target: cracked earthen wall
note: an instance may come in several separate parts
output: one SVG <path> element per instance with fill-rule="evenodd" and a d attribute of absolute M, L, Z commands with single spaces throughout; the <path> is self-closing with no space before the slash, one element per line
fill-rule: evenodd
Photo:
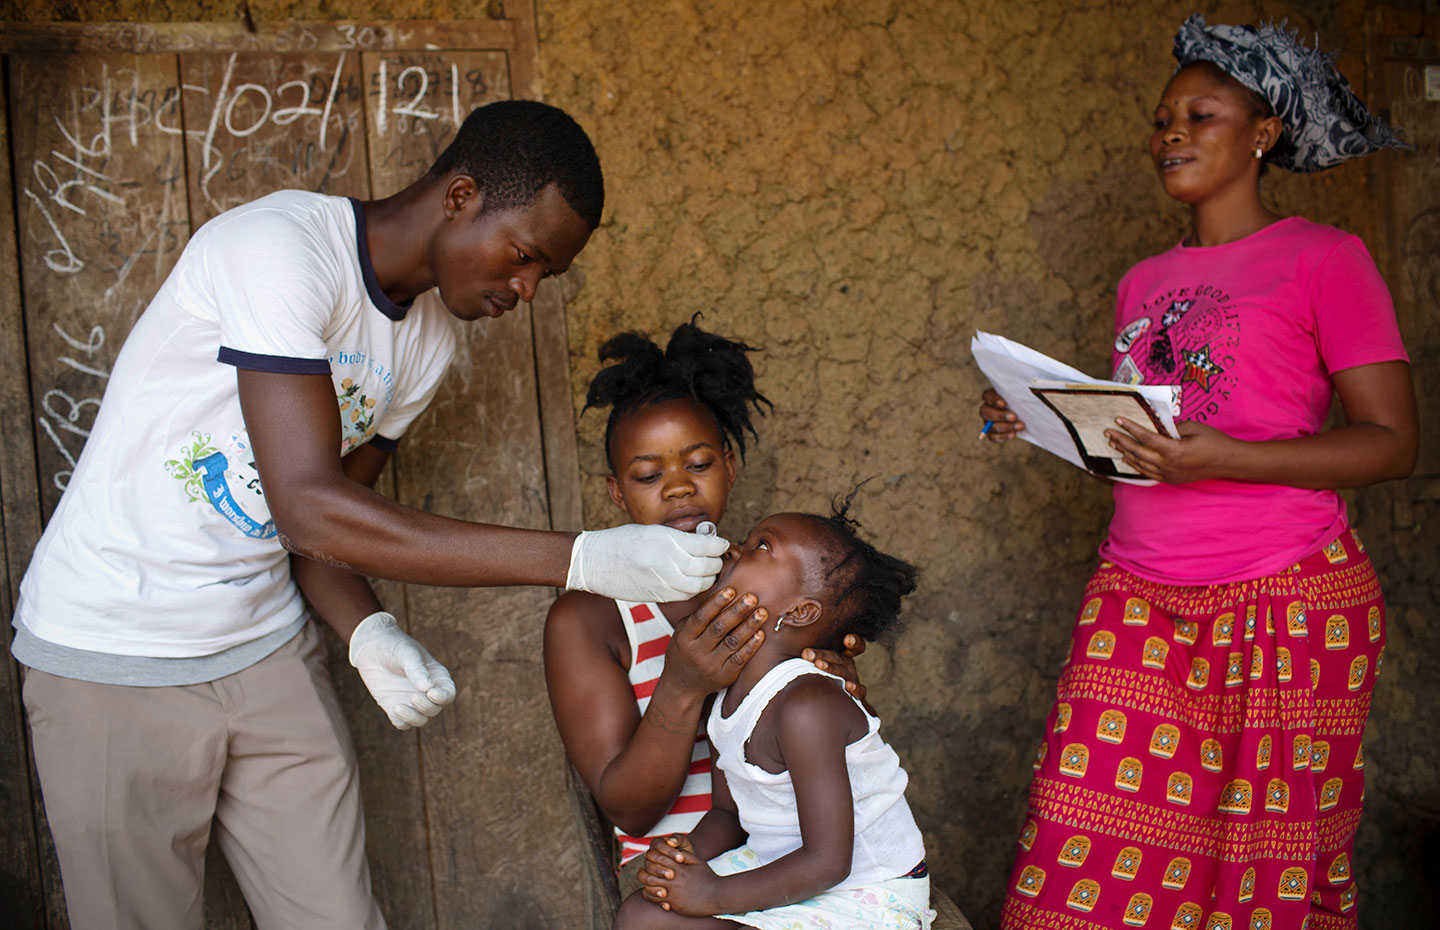
<path fill-rule="evenodd" d="M 568 306 L 577 410 L 601 340 L 623 327 L 660 335 L 699 310 L 709 325 L 760 346 L 760 386 L 777 404 L 746 464 L 723 529 L 735 535 L 774 509 L 815 509 L 869 477 L 857 510 L 867 532 L 923 567 L 922 589 L 908 603 L 909 628 L 893 650 L 867 653 L 861 669 L 912 777 L 909 796 L 926 833 L 935 879 L 981 927 L 994 925 L 1023 810 L 1027 780 L 1083 586 L 1109 514 L 1108 490 L 1057 460 L 1026 447 L 977 444 L 975 401 L 982 384 L 967 348 L 975 328 L 1003 333 L 1098 374 L 1107 374 L 1115 286 L 1127 266 L 1182 236 L 1187 214 L 1161 193 L 1147 159 L 1148 115 L 1173 66 L 1171 36 L 1195 3 L 909 3 L 806 0 L 746 12 L 739 4 L 543 2 L 540 23 L 546 94 L 596 133 L 610 188 L 607 225 L 582 259 L 583 283 Z M 1415 905 L 1417 891 L 1401 850 L 1417 838 L 1406 813 L 1438 792 L 1433 748 L 1407 759 L 1413 728 L 1434 734 L 1440 719 L 1417 706 L 1409 688 L 1435 670 L 1421 643 L 1434 640 L 1436 530 L 1399 541 L 1389 531 L 1386 493 L 1352 494 L 1352 511 L 1374 553 L 1391 601 L 1391 642 L 1367 748 L 1372 782 L 1357 854 L 1368 923 L 1383 927 Z M 1346 227 L 1375 244 L 1377 228 L 1360 163 L 1300 179 L 1273 171 L 1267 185 L 1278 210 Z M 1363 84 L 1363 4 L 1203 3 L 1211 23 L 1287 17 L 1341 51 L 1341 67 Z M 603 490 L 602 415 L 580 419 L 587 518 L 593 525 L 618 519 Z"/>
<path fill-rule="evenodd" d="M 926 835 L 933 877 L 982 928 L 996 923 L 1036 748 L 1081 590 L 1109 514 L 1108 490 L 1057 460 L 1018 444 L 1001 450 L 976 441 L 975 401 L 982 383 L 966 348 L 975 328 L 1003 333 L 1100 375 L 1106 372 L 1115 283 L 1129 265 L 1182 236 L 1187 215 L 1161 193 L 1146 160 L 1149 111 L 1171 70 L 1170 41 L 1178 22 L 1198 7 L 1213 22 L 1282 18 L 1321 37 L 1364 93 L 1364 2 L 1199 2 L 792 0 L 770 3 L 537 0 L 545 98 L 573 113 L 594 137 L 607 173 L 606 221 L 565 281 L 577 412 L 601 341 L 623 328 L 660 336 L 699 311 L 706 326 L 759 345 L 759 385 L 777 404 L 746 464 L 722 530 L 733 537 L 775 509 L 816 509 L 869 477 L 856 511 L 869 536 L 922 567 L 922 587 L 908 604 L 909 628 L 893 650 L 871 649 L 860 668 L 911 777 L 909 797 Z M 1390 598 L 1391 642 L 1366 745 L 1371 781 L 1356 857 L 1366 925 L 1404 927 L 1432 896 L 1415 864 L 1435 835 L 1440 725 L 1431 688 L 1435 682 L 1437 512 L 1404 539 L 1391 532 L 1384 490 L 1347 495 Z M 1273 171 L 1266 185 L 1276 209 L 1349 228 L 1376 248 L 1377 222 L 1363 163 L 1300 179 Z M 256 19 L 486 16 L 483 3 L 260 2 L 249 4 Z M 47 4 L 6 18 L 191 20 L 234 16 L 232 8 L 208 2 Z M 579 418 L 586 521 L 593 527 L 619 521 L 604 492 L 603 415 Z"/>

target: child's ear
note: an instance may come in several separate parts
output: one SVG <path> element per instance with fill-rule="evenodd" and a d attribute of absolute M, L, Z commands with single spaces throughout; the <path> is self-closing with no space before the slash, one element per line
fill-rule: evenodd
<path fill-rule="evenodd" d="M 612 474 L 606 477 L 607 489 L 610 497 L 613 503 L 624 512 L 629 513 L 629 511 L 620 488 L 618 478 Z"/>
<path fill-rule="evenodd" d="M 737 469 L 734 450 L 727 448 L 722 455 L 722 459 L 727 477 L 726 489 L 727 493 L 732 490 L 737 478 Z"/>
<path fill-rule="evenodd" d="M 814 599 L 804 599 L 791 607 L 785 614 L 786 618 L 786 625 L 797 628 L 811 625 L 820 619 L 822 612 L 822 605 Z"/>

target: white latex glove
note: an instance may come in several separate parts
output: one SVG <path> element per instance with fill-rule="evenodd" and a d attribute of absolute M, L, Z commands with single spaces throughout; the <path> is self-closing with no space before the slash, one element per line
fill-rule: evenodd
<path fill-rule="evenodd" d="M 349 645 L 349 662 L 358 670 L 365 685 L 393 725 L 400 730 L 422 726 L 456 697 L 456 686 L 448 670 L 417 641 L 401 630 L 395 616 L 381 610 L 365 618 L 354 630 Z"/>
<path fill-rule="evenodd" d="M 722 567 L 721 556 L 728 550 L 730 543 L 721 537 L 685 533 L 667 526 L 630 524 L 613 528 L 580 533 L 572 548 L 566 585 L 567 589 L 587 591 L 615 599 L 636 602 L 666 602 L 684 600 L 708 588 Z"/>

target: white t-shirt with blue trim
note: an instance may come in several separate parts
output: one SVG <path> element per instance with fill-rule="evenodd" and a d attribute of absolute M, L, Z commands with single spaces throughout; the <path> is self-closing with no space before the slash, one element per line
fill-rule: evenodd
<path fill-rule="evenodd" d="M 119 656 L 182 658 L 210 656 L 275 634 L 303 618 L 304 606 L 276 532 L 254 464 L 236 387 L 236 367 L 283 373 L 329 374 L 334 382 L 344 455 L 365 442 L 392 445 L 432 399 L 456 350 L 450 316 L 432 290 L 405 307 L 388 300 L 378 286 L 365 242 L 363 213 L 355 200 L 284 190 L 212 218 L 196 233 L 119 353 L 91 435 L 23 580 L 15 620 L 46 644 Z"/>

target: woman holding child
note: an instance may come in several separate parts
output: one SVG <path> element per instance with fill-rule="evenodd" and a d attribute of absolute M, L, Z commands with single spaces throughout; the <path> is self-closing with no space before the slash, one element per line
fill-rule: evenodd
<path fill-rule="evenodd" d="M 1133 267 L 1118 286 L 1114 357 L 1116 381 L 1184 385 L 1178 440 L 1122 419 L 1107 434 L 1129 465 L 1160 484 L 1115 486 L 1115 514 L 1082 604 L 1042 746 L 1002 918 L 1004 928 L 1153 926 L 1331 930 L 1357 926 L 1352 847 L 1363 795 L 1363 731 L 1384 645 L 1384 607 L 1376 576 L 1336 491 L 1408 475 L 1415 462 L 1417 423 L 1408 363 L 1387 290 L 1361 240 L 1338 229 L 1268 211 L 1257 185 L 1266 164 L 1310 172 L 1397 143 L 1391 129 L 1369 115 L 1330 62 L 1282 29 L 1206 25 L 1198 13 L 1184 23 L 1174 43 L 1179 66 L 1157 103 L 1150 153 L 1166 193 L 1190 207 L 1191 231 L 1180 244 Z M 988 390 L 979 411 L 999 443 L 1024 428 L 1000 397 Z M 1332 395 L 1338 393 L 1346 422 L 1323 430 Z"/>
<path fill-rule="evenodd" d="M 730 686 L 716 695 L 706 728 L 714 746 L 713 805 L 693 830 L 652 842 L 641 875 L 642 893 L 626 899 L 616 916 L 616 930 L 719 930 L 744 926 L 770 930 L 929 930 L 933 917 L 923 839 L 903 794 L 909 777 L 879 733 L 880 721 L 846 689 L 844 680 L 819 670 L 803 655 L 811 649 L 834 648 L 849 634 L 872 640 L 896 632 L 902 598 L 915 589 L 916 571 L 906 562 L 881 552 L 857 535 L 848 500 L 828 516 L 785 512 L 763 519 L 728 555 L 718 584 L 757 593 L 759 602 L 772 606 L 777 619 L 764 643 Z"/>
<path fill-rule="evenodd" d="M 575 591 L 559 597 L 546 622 L 544 658 L 552 709 L 570 760 L 614 828 L 621 852 L 620 894 L 634 892 L 643 855 L 655 837 L 690 831 L 711 807 L 710 745 L 703 731 L 711 694 L 731 684 L 764 640 L 774 621 L 754 592 L 724 585 L 682 603 L 628 603 Z M 769 402 L 756 388 L 747 344 L 704 331 L 692 322 L 679 326 L 664 349 L 638 333 L 619 334 L 601 348 L 601 360 L 613 362 L 598 373 L 587 392 L 587 407 L 611 407 L 604 444 L 612 472 L 607 481 L 612 502 L 639 525 L 666 525 L 688 532 L 722 521 L 737 474 L 736 449 L 743 459 L 747 434 L 755 437 L 751 411 L 763 413 Z M 807 649 L 818 668 L 845 675 L 851 693 L 864 698 L 851 660 L 865 649 L 862 639 L 854 635 L 844 638 L 845 653 Z"/>

